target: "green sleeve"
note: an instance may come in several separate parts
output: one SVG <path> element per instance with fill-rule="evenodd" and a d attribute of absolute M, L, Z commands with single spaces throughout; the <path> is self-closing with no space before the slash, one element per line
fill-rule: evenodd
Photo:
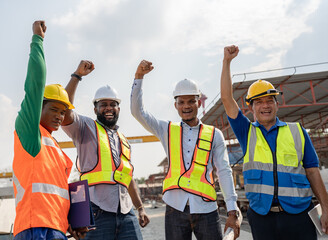
<path fill-rule="evenodd" d="M 32 40 L 30 47 L 31 48 L 30 52 L 28 65 L 27 74 L 24 87 L 25 96 L 21 104 L 21 108 L 16 119 L 15 125 L 15 129 L 21 142 L 23 147 L 30 155 L 35 156 L 38 154 L 41 148 L 41 136 L 39 128 L 40 121 L 42 108 L 44 90 L 45 86 L 46 78 L 46 68 L 43 49 L 43 38 L 38 35 L 33 35 Z"/>

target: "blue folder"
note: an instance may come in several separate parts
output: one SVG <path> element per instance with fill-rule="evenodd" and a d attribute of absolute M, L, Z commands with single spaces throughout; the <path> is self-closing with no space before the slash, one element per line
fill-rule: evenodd
<path fill-rule="evenodd" d="M 88 227 L 91 228 L 95 226 L 95 223 L 90 202 L 90 198 L 88 184 L 87 179 L 82 181 L 75 182 L 69 184 L 70 206 L 68 217 L 68 221 L 72 228 L 73 229 L 84 227 Z"/>

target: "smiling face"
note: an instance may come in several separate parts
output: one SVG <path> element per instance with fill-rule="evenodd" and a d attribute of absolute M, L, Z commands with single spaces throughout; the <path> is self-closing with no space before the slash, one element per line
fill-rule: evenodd
<path fill-rule="evenodd" d="M 67 108 L 67 106 L 59 102 L 53 101 L 44 101 L 43 104 L 40 122 L 41 125 L 45 128 L 51 133 L 58 130 L 64 119 Z"/>
<path fill-rule="evenodd" d="M 278 109 L 278 103 L 275 98 L 274 96 L 267 96 L 255 99 L 254 99 L 251 105 L 249 105 L 256 118 L 258 122 L 262 125 L 268 130 L 276 123 L 276 117 Z"/>
<path fill-rule="evenodd" d="M 118 120 L 120 109 L 118 102 L 117 102 L 113 100 L 100 100 L 100 101 L 96 103 L 96 105 L 94 109 L 95 114 L 97 115 L 97 119 L 106 126 L 112 129 L 113 129 L 116 124 Z"/>
<path fill-rule="evenodd" d="M 195 126 L 198 124 L 198 120 L 197 116 L 198 112 L 198 109 L 201 105 L 201 101 L 200 101 L 198 96 L 194 95 L 182 95 L 184 96 L 179 96 L 176 98 L 175 105 L 176 110 L 177 108 L 178 113 L 182 120 L 190 126 Z"/>

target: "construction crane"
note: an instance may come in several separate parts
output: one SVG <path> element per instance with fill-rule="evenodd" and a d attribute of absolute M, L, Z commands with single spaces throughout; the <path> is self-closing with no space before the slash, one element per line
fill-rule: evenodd
<path fill-rule="evenodd" d="M 127 138 L 131 144 L 139 143 L 158 142 L 159 140 L 156 136 L 152 135 L 147 135 L 149 136 L 139 136 L 127 137 Z M 59 145 L 62 149 L 67 148 L 75 148 L 75 147 L 72 141 L 65 141 L 61 142 L 58 142 Z M 12 172 L 0 172 L 0 179 L 3 178 L 12 178 L 13 174 Z"/>

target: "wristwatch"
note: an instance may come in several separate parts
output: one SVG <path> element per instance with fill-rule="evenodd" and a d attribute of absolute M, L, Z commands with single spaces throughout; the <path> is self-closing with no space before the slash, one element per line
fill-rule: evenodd
<path fill-rule="evenodd" d="M 239 216 L 239 211 L 235 210 L 232 210 L 228 212 L 227 214 L 228 218 L 230 216 L 235 216 L 237 219 Z"/>

